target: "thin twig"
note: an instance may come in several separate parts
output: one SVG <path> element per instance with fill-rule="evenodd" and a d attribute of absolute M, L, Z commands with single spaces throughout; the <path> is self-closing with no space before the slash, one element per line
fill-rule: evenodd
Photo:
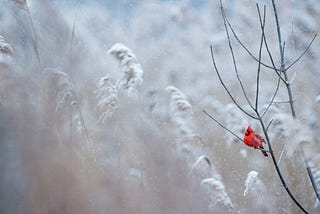
<path fill-rule="evenodd" d="M 262 31 L 260 32 L 262 32 L 260 44 L 259 49 L 259 57 L 258 64 L 256 85 L 256 97 L 255 106 L 255 110 L 258 110 L 258 106 L 259 90 L 260 81 L 261 65 L 262 49 L 264 38 L 265 21 L 266 11 L 266 6 L 264 6 L 264 10 L 262 26 L 261 25 Z M 260 13 L 259 14 L 259 20 L 261 20 Z M 258 8 L 258 5 L 257 6 Z"/>
<path fill-rule="evenodd" d="M 302 54 L 288 66 L 287 66 L 285 70 L 287 71 L 288 70 L 298 62 L 307 52 L 310 48 L 314 41 L 317 36 L 317 32 L 313 37 L 312 39 Z"/>
<path fill-rule="evenodd" d="M 233 35 L 236 40 L 240 45 L 247 53 L 248 55 L 252 57 L 252 59 L 256 61 L 257 62 L 259 62 L 258 58 L 254 56 L 252 52 L 246 47 L 240 39 L 232 26 L 227 17 L 225 17 L 225 18 L 230 29 Z M 266 65 L 268 64 L 260 61 L 261 65 L 262 65 L 267 68 L 272 69 L 274 69 L 274 67 L 269 65 Z"/>
<path fill-rule="evenodd" d="M 74 38 L 76 26 L 76 16 L 75 16 L 73 24 L 72 32 L 71 36 L 70 47 L 70 54 L 72 58 L 72 51 Z"/>
<path fill-rule="evenodd" d="M 78 111 L 79 115 L 82 128 L 82 133 L 84 134 L 90 149 L 92 156 L 94 162 L 96 162 L 96 159 L 94 147 L 92 142 L 89 136 L 89 134 L 85 124 L 82 112 L 78 106 Z"/>
<path fill-rule="evenodd" d="M 266 49 L 270 60 L 272 65 L 272 68 L 278 76 L 283 82 L 287 82 L 286 81 L 282 76 L 282 72 L 278 69 L 277 68 L 273 59 L 273 57 L 271 51 L 270 51 L 266 36 L 264 35 L 266 34 L 263 34 L 264 38 L 264 42 L 265 46 Z M 261 18 L 261 14 L 258 5 L 257 8 L 258 13 L 259 17 L 260 25 L 261 30 L 265 30 L 263 28 L 263 22 Z"/>
<path fill-rule="evenodd" d="M 225 14 L 223 6 L 221 0 L 220 1 L 220 5 L 221 13 L 223 18 L 225 30 L 227 35 L 229 49 L 231 54 L 234 68 L 234 70 L 236 74 L 237 79 L 240 85 L 242 91 L 244 95 L 247 102 L 252 109 L 254 109 L 254 108 L 250 100 L 249 99 L 247 94 L 245 90 L 242 82 L 240 78 L 238 70 L 234 53 L 228 29 L 225 18 L 226 17 Z"/>
<path fill-rule="evenodd" d="M 282 159 L 282 157 L 284 153 L 287 143 L 286 141 L 282 147 L 279 158 L 277 163 L 279 166 Z"/>
<path fill-rule="evenodd" d="M 27 12 L 30 23 L 32 34 L 33 32 L 33 36 L 32 41 L 35 52 L 37 59 L 37 60 L 40 66 L 41 61 L 40 60 L 40 56 L 38 46 L 38 39 L 34 24 L 33 25 L 33 20 L 30 12 L 29 7 L 27 3 L 27 1 L 23 1 L 24 5 L 25 3 L 25 8 Z"/>
<path fill-rule="evenodd" d="M 204 113 L 213 120 L 221 127 L 230 133 L 234 136 L 239 140 L 243 142 L 244 142 L 243 139 L 236 134 L 232 131 L 229 129 L 224 125 L 216 119 L 210 114 L 204 110 L 203 111 Z"/>
<path fill-rule="evenodd" d="M 284 58 L 284 51 L 282 42 L 281 33 L 278 15 L 276 6 L 274 0 L 270 0 L 272 1 L 273 10 L 276 23 L 278 39 L 280 55 L 281 66 L 280 67 L 280 72 L 284 74 L 284 82 L 286 86 L 288 95 L 290 102 L 290 107 L 293 118 L 296 118 L 296 115 L 294 106 L 292 100 L 293 100 L 293 96 L 291 88 L 291 86 L 288 82 L 288 80 L 287 69 L 285 69 Z M 297 204 L 300 208 L 302 208 L 304 207 L 301 207 Z M 303 210 L 305 209 L 301 209 Z"/>
<path fill-rule="evenodd" d="M 294 82 L 297 72 L 297 70 L 295 70 L 293 74 L 293 76 L 289 82 L 288 80 L 288 84 L 290 84 L 290 85 Z"/>
<path fill-rule="evenodd" d="M 315 179 L 312 171 L 310 167 L 310 165 L 306 159 L 303 147 L 303 144 L 300 144 L 301 151 L 302 155 L 305 165 L 306 169 L 307 169 L 308 175 L 310 179 L 312 186 L 315 192 L 316 196 L 320 202 L 320 191 L 317 185 L 317 183 Z"/>
<path fill-rule="evenodd" d="M 261 115 L 262 119 L 264 117 L 272 105 L 273 104 L 275 103 L 274 100 L 280 87 L 280 78 L 279 76 L 277 83 L 275 91 L 271 99 L 263 113 Z"/>
<path fill-rule="evenodd" d="M 290 103 L 290 101 L 273 101 L 274 104 L 286 104 Z M 295 102 L 295 100 L 292 101 Z"/>
<path fill-rule="evenodd" d="M 267 132 L 269 128 L 273 121 L 273 119 L 271 119 L 271 120 L 268 124 L 266 128 L 266 130 Z"/>
<path fill-rule="evenodd" d="M 272 97 L 265 110 L 261 115 L 262 119 L 264 117 L 270 108 L 273 103 L 274 100 L 278 92 L 280 85 L 280 80 L 282 79 L 281 72 L 278 72 L 277 68 L 276 67 L 270 50 L 268 44 L 265 34 L 266 33 L 263 33 L 263 38 L 266 49 L 273 67 L 274 72 L 275 71 L 279 78 L 278 79 L 275 91 Z M 262 20 L 260 10 L 258 4 L 256 4 L 259 18 L 260 26 L 262 32 L 264 32 L 264 31 L 265 21 Z M 264 18 L 265 16 L 265 12 L 266 8 L 264 5 Z"/>
<path fill-rule="evenodd" d="M 228 94 L 234 104 L 245 114 L 251 118 L 256 119 L 257 119 L 257 118 L 250 114 L 242 108 L 234 98 L 231 93 L 227 87 L 224 83 L 221 77 L 218 69 L 214 58 L 213 49 L 212 44 L 210 47 L 212 60 L 214 68 L 215 71 L 218 77 L 221 84 L 225 90 Z"/>

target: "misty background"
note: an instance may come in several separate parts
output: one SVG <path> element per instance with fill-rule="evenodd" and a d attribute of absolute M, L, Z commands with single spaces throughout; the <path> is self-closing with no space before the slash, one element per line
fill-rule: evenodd
<path fill-rule="evenodd" d="M 257 132 L 262 134 L 258 123 L 247 117 L 236 108 L 221 85 L 213 69 L 210 49 L 212 45 L 221 76 L 240 104 L 247 106 L 235 75 L 218 0 L 207 1 L 131 0 L 124 1 L 50 0 L 0 0 L 0 206 L 0 213 L 224 213 L 299 213 L 298 209 L 285 192 L 275 171 L 271 159 L 263 157 L 260 152 L 246 146 L 204 114 L 204 109 L 241 137 L 248 125 L 252 125 Z M 317 37 L 304 57 L 288 71 L 289 79 L 295 78 L 292 84 L 297 120 L 291 119 L 287 92 L 282 84 L 266 119 L 266 123 L 273 120 L 269 130 L 272 145 L 280 167 L 293 193 L 311 213 L 318 213 L 320 209 L 306 170 L 300 144 L 307 144 L 306 156 L 313 168 L 319 186 L 320 158 L 319 154 L 320 78 L 319 67 L 320 43 Z M 320 26 L 320 2 L 316 0 L 276 1 L 283 40 L 285 41 L 285 62 L 288 66 L 305 50 Z M 277 67 L 281 64 L 274 16 L 271 1 L 245 1 L 223 0 L 223 4 L 227 17 L 243 43 L 257 56 L 261 35 L 256 3 L 262 7 L 266 4 L 266 36 Z M 256 75 L 258 65 L 233 38 L 232 42 L 240 75 L 250 99 L 254 99 Z M 266 105 L 275 90 L 277 77 L 273 71 L 263 67 L 261 71 L 261 84 L 260 105 Z M 142 82 L 133 94 L 129 94 L 127 88 L 120 88 L 121 82 L 133 77 L 123 75 L 127 65 L 143 71 Z M 268 56 L 265 50 L 262 59 L 268 61 Z M 246 182 L 251 175 L 254 182 Z M 127 49 L 121 46 L 112 45 L 122 43 Z"/>

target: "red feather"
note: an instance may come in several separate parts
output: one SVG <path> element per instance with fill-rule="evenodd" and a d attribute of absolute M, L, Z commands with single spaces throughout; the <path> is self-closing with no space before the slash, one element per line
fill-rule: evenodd
<path fill-rule="evenodd" d="M 264 138 L 254 132 L 254 130 L 250 127 L 252 126 L 248 126 L 248 128 L 246 130 L 244 138 L 244 142 L 247 146 L 257 148 L 264 149 L 263 145 L 263 141 L 265 144 L 265 142 Z M 264 156 L 268 157 L 268 155 L 266 151 L 260 151 L 262 152 Z"/>

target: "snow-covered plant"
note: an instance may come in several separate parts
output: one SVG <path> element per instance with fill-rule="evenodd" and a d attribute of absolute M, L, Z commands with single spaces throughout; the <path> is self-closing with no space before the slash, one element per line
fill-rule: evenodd
<path fill-rule="evenodd" d="M 305 143 L 313 143 L 313 139 L 311 131 L 307 126 L 300 121 L 292 118 L 290 115 L 283 113 L 279 113 L 274 116 L 274 118 L 271 130 L 273 130 L 269 132 L 272 133 L 271 137 L 278 137 L 284 139 L 286 143 L 284 145 L 280 155 L 280 160 L 284 152 L 287 152 L 287 155 L 292 156 L 300 144 Z"/>
<path fill-rule="evenodd" d="M 252 191 L 259 182 L 258 175 L 259 173 L 256 171 L 250 171 L 247 176 L 247 178 L 245 182 L 245 185 L 244 196 L 247 196 L 250 191 Z"/>
<path fill-rule="evenodd" d="M 7 66 L 11 63 L 11 57 L 13 53 L 13 50 L 11 45 L 5 41 L 4 37 L 0 35 L 0 65 L 4 65 Z"/>
<path fill-rule="evenodd" d="M 95 93 L 97 98 L 98 98 L 98 102 L 97 106 L 100 112 L 101 112 L 98 122 L 103 123 L 104 123 L 107 118 L 111 117 L 113 113 L 117 108 L 117 90 L 115 86 L 113 85 L 111 75 L 107 75 L 102 77 L 96 85 L 96 89 Z"/>
<path fill-rule="evenodd" d="M 12 55 L 13 51 L 12 46 L 8 43 L 5 41 L 4 37 L 0 35 L 0 52 L 4 54 Z"/>
<path fill-rule="evenodd" d="M 139 89 L 142 84 L 143 80 L 142 75 L 143 77 L 143 71 L 140 65 L 137 61 L 136 57 L 131 50 L 124 45 L 120 43 L 117 43 L 111 47 L 108 52 L 110 54 L 116 59 L 119 61 L 120 66 L 123 73 L 123 75 L 119 80 L 117 84 L 117 87 L 122 89 L 127 90 L 129 96 L 132 95 L 139 90 Z"/>
<path fill-rule="evenodd" d="M 317 95 L 315 99 L 315 102 L 318 104 L 320 104 L 320 95 Z"/>
<path fill-rule="evenodd" d="M 26 8 L 27 4 L 27 0 L 12 0 L 10 1 L 19 7 L 19 8 L 24 9 Z"/>
<path fill-rule="evenodd" d="M 204 186 L 208 187 L 208 193 L 210 194 L 211 200 L 210 208 L 214 208 L 217 205 L 222 204 L 224 207 L 231 208 L 233 207 L 231 200 L 227 194 L 225 190 L 225 187 L 223 183 L 219 180 L 215 178 L 205 178 L 207 179 L 203 179 L 201 182 Z"/>
<path fill-rule="evenodd" d="M 50 81 L 53 84 L 56 91 L 56 107 L 55 109 L 57 112 L 74 105 L 77 104 L 77 100 L 76 95 L 74 91 L 74 87 L 70 80 L 69 76 L 65 73 L 59 70 L 50 68 L 46 68 L 48 69 L 45 69 L 45 73 L 47 73 L 51 75 Z"/>
<path fill-rule="evenodd" d="M 203 150 L 198 148 L 199 143 L 197 144 L 193 142 L 196 135 L 193 133 L 192 126 L 192 117 L 193 113 L 192 106 L 187 99 L 185 94 L 174 86 L 169 86 L 165 89 L 170 95 L 170 109 L 171 117 L 177 131 L 178 135 L 178 154 L 184 158 L 190 168 L 189 174 L 194 174 L 201 182 L 206 187 L 211 199 L 210 208 L 214 208 L 217 204 L 222 205 L 225 207 L 232 208 L 233 206 L 231 200 L 225 190 L 224 184 L 221 180 L 220 176 L 212 164 L 210 160 L 207 156 L 202 154 Z M 197 137 L 200 138 L 200 142 L 202 137 Z"/>
<path fill-rule="evenodd" d="M 192 107 L 190 103 L 188 101 L 184 93 L 175 87 L 173 86 L 169 86 L 165 88 L 167 89 L 166 90 L 170 95 L 171 99 L 170 104 L 170 110 L 173 122 L 174 122 L 179 133 L 179 136 L 183 138 L 187 138 L 191 136 L 192 134 L 192 125 L 191 121 L 193 113 Z"/>

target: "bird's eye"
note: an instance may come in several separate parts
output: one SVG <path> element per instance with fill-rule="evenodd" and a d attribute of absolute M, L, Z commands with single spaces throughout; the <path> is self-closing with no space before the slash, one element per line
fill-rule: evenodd
<path fill-rule="evenodd" d="M 250 132 L 248 129 L 245 133 L 246 137 L 247 136 L 251 133 Z"/>

